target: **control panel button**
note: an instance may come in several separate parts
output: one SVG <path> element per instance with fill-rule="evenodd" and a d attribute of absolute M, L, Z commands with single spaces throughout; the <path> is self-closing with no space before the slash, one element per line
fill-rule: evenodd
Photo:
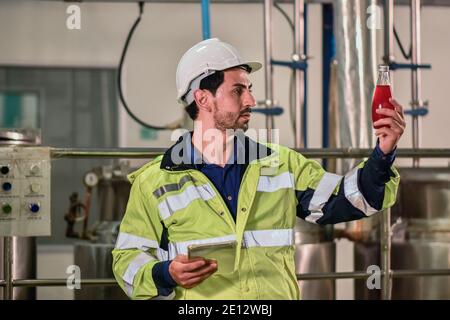
<path fill-rule="evenodd" d="M 6 175 L 8 174 L 10 170 L 9 166 L 5 165 L 4 165 L 0 167 L 0 172 L 2 175 Z"/>
<path fill-rule="evenodd" d="M 30 189 L 31 193 L 39 193 L 41 190 L 41 185 L 37 183 L 33 183 L 30 185 Z"/>
<path fill-rule="evenodd" d="M 9 182 L 4 182 L 2 185 L 2 190 L 6 192 L 7 192 L 11 191 L 12 187 L 12 184 Z"/>
<path fill-rule="evenodd" d="M 39 174 L 41 170 L 39 165 L 35 164 L 31 166 L 30 169 L 30 173 L 33 175 L 37 175 Z"/>
<path fill-rule="evenodd" d="M 29 210 L 33 213 L 38 213 L 40 209 L 40 207 L 39 203 L 30 203 L 29 206 Z"/>
<path fill-rule="evenodd" d="M 2 213 L 6 214 L 10 214 L 12 210 L 12 208 L 10 204 L 6 203 L 2 205 Z"/>

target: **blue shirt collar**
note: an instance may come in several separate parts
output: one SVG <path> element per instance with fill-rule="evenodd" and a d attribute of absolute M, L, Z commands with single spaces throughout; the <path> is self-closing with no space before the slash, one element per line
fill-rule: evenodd
<path fill-rule="evenodd" d="M 234 138 L 234 146 L 232 155 L 228 160 L 227 164 L 226 165 L 232 164 L 236 164 L 237 163 L 238 155 L 238 150 L 245 150 L 245 145 L 244 141 L 236 136 Z M 198 165 L 200 164 L 204 165 L 208 165 L 211 164 L 207 162 L 206 158 L 202 158 L 202 155 L 200 151 L 196 148 L 192 142 L 192 140 L 190 140 L 191 148 L 190 153 L 191 151 L 191 160 L 194 165 Z M 229 160 L 233 158 L 232 162 Z"/>
<path fill-rule="evenodd" d="M 181 136 L 176 143 L 169 148 L 164 154 L 162 158 L 160 168 L 163 169 L 173 171 L 181 171 L 189 169 L 195 169 L 195 162 L 193 162 L 194 156 L 191 139 L 193 132 L 188 132 Z M 272 154 L 274 152 L 270 148 L 253 140 L 242 133 L 236 135 L 238 143 L 235 144 L 239 151 L 234 153 L 233 160 L 237 159 L 237 164 L 247 164 L 256 159 L 261 159 Z M 197 149 L 197 162 L 201 164 L 200 152 Z"/>

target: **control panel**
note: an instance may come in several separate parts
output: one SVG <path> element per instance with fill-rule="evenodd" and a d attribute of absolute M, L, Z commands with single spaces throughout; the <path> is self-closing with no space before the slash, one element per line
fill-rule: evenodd
<path fill-rule="evenodd" d="M 50 236 L 50 148 L 46 147 L 35 147 L 10 146 L 6 147 L 0 147 L 0 236 Z"/>

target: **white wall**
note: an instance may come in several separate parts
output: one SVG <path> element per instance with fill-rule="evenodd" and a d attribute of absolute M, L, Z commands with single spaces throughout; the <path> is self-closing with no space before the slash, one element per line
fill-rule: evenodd
<path fill-rule="evenodd" d="M 38 65 L 47 66 L 105 66 L 112 67 L 117 65 L 126 35 L 138 12 L 136 4 L 81 3 L 82 30 L 67 30 L 66 25 L 66 8 L 71 4 L 54 1 L 9 1 L 0 2 L 0 64 Z M 176 102 L 175 73 L 177 62 L 185 50 L 201 39 L 201 18 L 200 4 L 146 4 L 144 16 L 130 47 L 125 68 L 125 83 L 129 104 L 138 116 L 151 123 L 163 124 L 174 120 L 182 115 L 182 110 Z M 450 80 L 450 64 L 448 60 L 450 45 L 448 30 L 450 26 L 450 8 L 437 8 L 427 7 L 423 9 L 422 26 L 422 62 L 432 63 L 432 71 L 423 71 L 423 84 L 422 97 L 430 101 L 430 113 L 423 121 L 423 147 L 450 147 L 450 131 L 448 123 L 450 109 L 447 105 L 447 96 Z M 239 48 L 243 55 L 263 61 L 263 5 L 253 4 L 230 5 L 226 4 L 214 4 L 211 8 L 212 35 L 232 43 Z M 312 4 L 309 9 L 308 47 L 310 57 L 308 97 L 309 111 L 309 147 L 321 147 L 322 76 L 321 55 L 321 6 Z M 169 146 L 170 132 L 159 133 L 159 139 L 152 141 L 140 139 L 140 127 L 125 115 L 121 120 L 122 146 L 144 147 L 153 146 Z M 289 59 L 292 50 L 290 30 L 280 14 L 274 8 L 274 54 L 277 59 Z M 287 109 L 288 103 L 289 70 L 278 67 L 275 71 L 275 98 Z M 395 78 L 394 96 L 406 107 L 410 99 L 410 79 L 408 71 L 397 71 Z M 395 22 L 404 43 L 409 46 L 408 36 L 409 12 L 406 7 L 396 8 Z M 288 112 L 275 121 L 281 133 L 280 143 L 293 146 L 293 136 L 289 126 Z M 340 243 L 338 247 L 338 271 L 348 271 L 352 260 L 348 244 Z M 252 76 L 256 100 L 264 99 L 263 71 Z M 351 298 L 353 294 L 351 286 L 346 279 L 344 284 L 338 286 L 338 298 Z M 411 147 L 411 125 L 409 120 L 409 126 L 399 147 Z M 264 117 L 255 114 L 251 125 L 255 128 L 264 128 Z M 422 161 L 427 164 L 448 165 L 448 159 Z M 399 159 L 398 164 L 409 165 L 410 160 Z M 395 55 L 401 60 L 397 46 Z M 291 5 L 282 5 L 290 11 Z"/>

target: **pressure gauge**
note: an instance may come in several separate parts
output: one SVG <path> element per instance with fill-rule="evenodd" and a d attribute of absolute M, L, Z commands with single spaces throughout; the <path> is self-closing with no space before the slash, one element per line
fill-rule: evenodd
<path fill-rule="evenodd" d="M 86 186 L 91 188 L 96 186 L 98 182 L 99 179 L 97 175 L 93 172 L 88 172 L 84 177 L 84 183 Z"/>

